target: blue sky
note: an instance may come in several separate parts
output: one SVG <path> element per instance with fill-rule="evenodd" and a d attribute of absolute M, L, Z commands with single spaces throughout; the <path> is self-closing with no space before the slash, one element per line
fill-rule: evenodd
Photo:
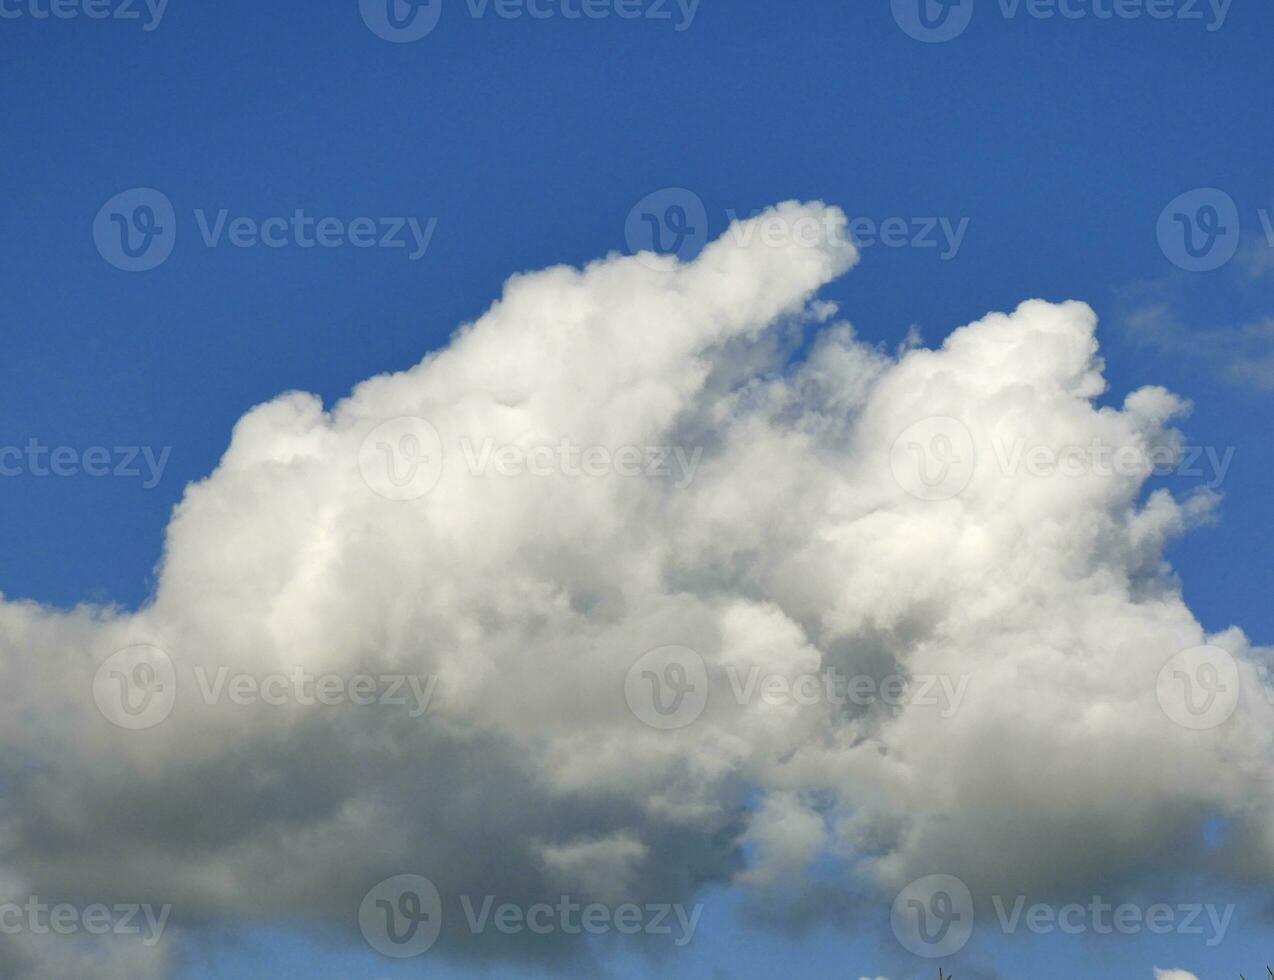
<path fill-rule="evenodd" d="M 824 290 L 865 339 L 894 348 L 913 326 L 932 343 L 956 326 L 1031 298 L 1085 300 L 1097 310 L 1112 404 L 1141 384 L 1162 384 L 1195 402 L 1185 430 L 1195 445 L 1234 449 L 1218 520 L 1170 549 L 1190 607 L 1209 630 L 1240 623 L 1255 643 L 1274 643 L 1267 568 L 1271 550 L 1269 409 L 1274 387 L 1233 372 L 1255 353 L 1234 343 L 1233 331 L 1271 316 L 1274 278 L 1262 216 L 1274 208 L 1273 60 L 1274 7 L 1237 0 L 1218 25 L 1215 8 L 1200 4 L 1202 19 L 1096 16 L 1100 1 L 1073 5 L 1084 16 L 1042 18 L 979 0 L 968 28 L 946 43 L 923 43 L 903 31 L 887 4 L 702 0 L 689 23 L 674 3 L 668 20 L 554 16 L 473 16 L 463 0 L 444 0 L 437 28 L 419 42 L 389 43 L 366 26 L 355 0 L 303 5 L 171 0 L 158 21 L 139 4 L 140 20 L 37 17 L 46 0 L 0 0 L 1 145 L 0 252 L 0 445 L 171 447 L 160 480 L 16 475 L 0 479 L 0 592 L 66 609 L 85 599 L 136 608 L 152 593 L 166 523 L 185 486 L 215 469 L 236 420 L 250 407 L 291 389 L 315 392 L 329 405 L 367 376 L 409 367 L 490 306 L 509 274 L 626 251 L 625 224 L 638 201 L 665 188 L 686 188 L 703 203 L 709 234 L 782 199 L 822 200 L 875 223 L 902 218 L 909 241 L 938 218 L 967 226 L 958 248 L 870 245 L 857 271 Z M 755 930 L 728 897 L 712 894 L 704 915 L 715 923 L 681 960 L 653 966 L 624 953 L 619 972 L 633 976 L 932 976 L 930 963 L 905 958 L 887 935 L 887 916 L 846 934 L 823 930 L 797 939 Z M 1151 966 L 1188 968 L 1202 977 L 1260 974 L 1274 931 L 1251 915 L 1215 950 L 1178 936 L 1103 942 L 1085 939 L 980 940 L 950 966 L 960 979 L 992 967 L 1007 976 L 1151 977 Z M 227 216 L 410 217 L 433 230 L 423 257 L 405 249 L 208 246 L 194 214 Z M 354 950 L 332 951 L 302 933 L 266 930 L 183 970 L 187 978 L 413 976 L 421 971 Z M 122 273 L 95 248 L 93 219 L 112 196 L 137 186 L 158 189 L 173 204 L 177 235 L 171 257 L 150 272 Z M 1198 188 L 1218 188 L 1234 202 L 1242 235 L 1235 258 L 1211 272 L 1188 272 L 1172 262 L 1156 231 L 1165 205 Z M 481 972 L 429 962 L 430 975 L 468 977 Z"/>

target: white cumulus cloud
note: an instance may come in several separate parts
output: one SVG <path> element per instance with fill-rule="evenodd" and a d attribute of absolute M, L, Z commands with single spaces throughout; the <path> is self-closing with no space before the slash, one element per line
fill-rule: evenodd
<path fill-rule="evenodd" d="M 885 897 L 921 874 L 957 874 L 976 895 L 1118 889 L 1157 864 L 1180 873 L 1272 877 L 1272 710 L 1263 695 L 1264 657 L 1237 628 L 1209 637 L 1184 602 L 1163 548 L 1214 508 L 1213 496 L 1143 492 L 1152 452 L 1174 453 L 1185 403 L 1155 387 L 1109 401 L 1090 307 L 1034 301 L 958 329 L 938 348 L 888 353 L 866 344 L 815 295 L 858 259 L 843 233 L 782 243 L 731 233 L 691 261 L 611 256 L 581 270 L 559 267 L 511 278 L 497 304 L 411 370 L 369 379 L 336 405 L 293 392 L 246 412 L 216 470 L 188 488 L 169 525 L 154 598 L 136 612 L 88 605 L 62 612 L 17 599 L 0 602 L 1 861 L 30 894 L 86 901 L 171 902 L 175 936 L 216 924 L 309 923 L 355 943 L 358 902 L 377 881 L 405 872 L 428 876 L 448 904 L 465 895 L 528 903 L 569 893 L 583 901 L 692 902 L 710 883 L 757 890 L 797 880 L 814 860 L 840 862 L 846 892 Z M 1174 654 L 1206 643 L 1230 657 L 1241 696 L 1225 721 L 1201 730 L 1179 723 L 1158 682 Z M 690 651 L 702 670 L 701 713 L 660 728 L 625 696 L 630 666 L 664 646 Z M 577 937 L 473 935 L 459 914 L 446 916 L 438 956 L 556 956 L 581 952 Z M 360 704 L 283 678 L 413 677 L 404 703 Z M 154 726 L 126 729 L 105 718 L 100 699 L 132 682 L 174 703 Z M 139 643 L 161 650 L 173 668 L 164 691 L 110 656 Z M 786 203 L 766 217 L 843 230 L 844 216 L 823 205 Z M 1203 847 L 1202 826 L 1219 813 L 1235 828 L 1221 847 Z M 1050 452 L 1076 464 L 1062 473 L 1040 470 Z M 256 701 L 215 682 L 258 684 Z M 649 684 L 689 677 L 652 669 Z"/>

